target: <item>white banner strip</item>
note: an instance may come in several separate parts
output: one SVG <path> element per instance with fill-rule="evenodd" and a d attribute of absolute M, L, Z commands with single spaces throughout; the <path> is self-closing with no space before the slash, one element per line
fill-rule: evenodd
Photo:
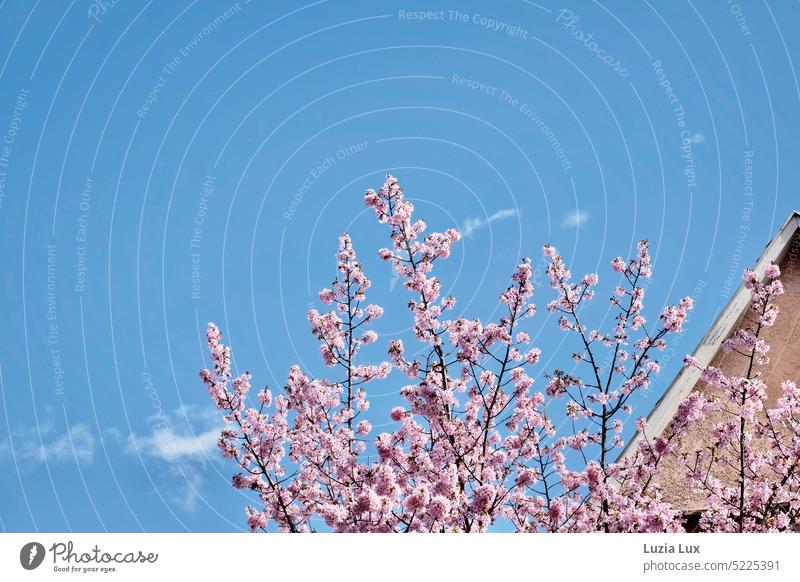
<path fill-rule="evenodd" d="M 431 580 L 435 576 L 447 580 L 504 580 L 509 578 L 532 580 L 549 575 L 558 580 L 582 580 L 598 574 L 620 580 L 800 580 L 800 534 L 528 534 L 440 535 L 418 534 L 305 534 L 0 534 L 0 580 L 165 580 L 177 576 L 197 575 L 199 580 L 231 580 L 241 577 L 264 580 L 299 579 L 328 581 L 370 579 L 385 581 Z"/>

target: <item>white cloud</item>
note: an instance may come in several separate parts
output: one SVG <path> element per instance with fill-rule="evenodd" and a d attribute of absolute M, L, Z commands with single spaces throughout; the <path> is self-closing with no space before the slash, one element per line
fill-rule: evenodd
<path fill-rule="evenodd" d="M 42 424 L 37 428 L 29 428 L 23 431 L 15 432 L 10 439 L 0 444 L 0 456 L 14 458 L 18 464 L 56 463 L 70 461 L 74 461 L 86 464 L 92 462 L 97 443 L 97 439 L 87 423 L 76 423 L 62 432 L 57 429 L 51 424 Z"/>
<path fill-rule="evenodd" d="M 132 432 L 127 435 L 116 429 L 109 429 L 106 434 L 121 444 L 122 449 L 126 454 L 137 457 L 141 455 L 145 460 L 146 469 L 167 501 L 189 512 L 199 508 L 204 498 L 204 485 L 217 471 L 212 464 L 222 459 L 216 444 L 223 424 L 219 412 L 210 406 L 183 406 L 168 413 L 161 411 L 148 419 L 149 429 L 141 433 Z M 228 469 L 234 470 L 236 465 L 228 465 Z"/>
<path fill-rule="evenodd" d="M 462 228 L 462 236 L 467 237 L 471 237 L 476 231 L 486 227 L 495 221 L 516 216 L 520 213 L 515 209 L 504 209 L 496 212 L 487 218 L 486 219 L 478 218 L 467 218 L 464 222 Z"/>
<path fill-rule="evenodd" d="M 148 433 L 140 435 L 131 432 L 126 443 L 126 451 L 133 453 L 138 453 L 143 456 L 157 458 L 168 461 L 189 458 L 199 458 L 215 456 L 222 423 L 218 413 L 209 407 L 180 407 L 171 414 L 163 414 L 149 418 L 153 428 Z"/>
<path fill-rule="evenodd" d="M 697 132 L 689 138 L 689 142 L 693 144 L 699 144 L 703 143 L 707 140 L 706 139 L 705 135 L 701 132 Z"/>
<path fill-rule="evenodd" d="M 221 431 L 217 428 L 198 433 L 191 433 L 187 432 L 177 433 L 170 428 L 164 429 L 154 429 L 150 434 L 139 436 L 132 434 L 128 444 L 129 450 L 139 452 L 144 456 L 159 457 L 165 460 L 175 460 L 179 458 L 206 457 L 215 454 L 216 444 Z"/>
<path fill-rule="evenodd" d="M 563 228 L 578 228 L 587 222 L 589 218 L 589 212 L 584 210 L 575 209 L 567 214 L 562 221 L 561 226 Z"/>

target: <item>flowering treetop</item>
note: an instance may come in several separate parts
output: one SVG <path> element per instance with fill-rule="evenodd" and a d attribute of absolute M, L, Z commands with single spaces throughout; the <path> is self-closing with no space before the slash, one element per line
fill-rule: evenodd
<path fill-rule="evenodd" d="M 644 280 L 653 274 L 647 241 L 640 242 L 633 259 L 614 258 L 610 268 L 621 281 L 609 299 L 616 313 L 610 330 L 592 329 L 583 320 L 583 307 L 594 297 L 599 275 L 590 273 L 575 281 L 555 247 L 544 246 L 549 282 L 556 296 L 546 307 L 558 316 L 558 327 L 576 339 L 570 368 L 546 371 L 543 391 L 534 391 L 535 368 L 542 352 L 532 344 L 525 320 L 535 314 L 530 262 L 523 259 L 498 297 L 502 312 L 493 322 L 454 315 L 455 297 L 443 296 L 434 265 L 448 258 L 461 236 L 456 229 L 427 233 L 427 224 L 413 217 L 414 209 L 395 178 L 389 176 L 379 191 L 367 190 L 364 199 L 381 224 L 388 224 L 391 247 L 379 249 L 379 257 L 390 262 L 411 295 L 409 302 L 418 357 L 408 360 L 402 340 L 390 339 L 386 348 L 390 362 L 362 363 L 359 348 L 379 340 L 369 325 L 384 313 L 380 306 L 367 303 L 369 284 L 348 235 L 340 236 L 337 279 L 318 295 L 330 311 L 309 310 L 308 320 L 330 374 L 327 378 L 310 378 L 294 365 L 279 396 L 264 387 L 248 409 L 249 373 L 233 376 L 229 353 L 215 325 L 209 324 L 208 341 L 214 368 L 200 374 L 228 426 L 218 441 L 223 454 L 238 464 L 233 486 L 254 491 L 260 503 L 245 510 L 251 530 L 315 531 L 323 527 L 342 532 L 481 532 L 503 523 L 519 531 L 679 531 L 682 516 L 663 501 L 656 478 L 665 457 L 674 453 L 681 438 L 713 405 L 694 395 L 685 403 L 663 437 L 643 439 L 636 454 L 614 463 L 610 457 L 623 443 L 622 434 L 634 394 L 648 387 L 659 370 L 656 354 L 666 346 L 665 337 L 681 331 L 693 302 L 688 297 L 664 309 L 653 326 L 644 318 Z M 366 384 L 386 379 L 393 367 L 408 379 L 399 392 L 406 403 L 391 410 L 392 429 L 373 436 Z M 771 296 L 760 293 L 764 322 L 775 319 Z M 760 344 L 748 336 L 731 349 L 744 345 L 765 353 Z"/>

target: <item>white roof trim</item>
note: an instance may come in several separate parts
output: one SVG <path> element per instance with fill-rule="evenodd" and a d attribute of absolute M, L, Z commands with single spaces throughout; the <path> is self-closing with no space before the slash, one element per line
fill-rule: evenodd
<path fill-rule="evenodd" d="M 739 288 L 719 314 L 692 354 L 698 360 L 701 368 L 707 366 L 718 352 L 724 340 L 730 335 L 750 301 L 750 293 L 741 283 Z M 655 405 L 647 418 L 648 424 L 649 435 L 660 435 L 674 416 L 678 407 L 691 393 L 701 374 L 699 369 L 692 367 L 680 371 Z M 758 260 L 754 270 L 759 276 L 763 277 L 764 269 L 772 262 L 779 263 L 789 250 L 789 245 L 800 228 L 800 212 L 794 210 Z M 624 458 L 636 450 L 641 439 L 641 434 L 637 432 L 627 444 L 618 458 Z"/>

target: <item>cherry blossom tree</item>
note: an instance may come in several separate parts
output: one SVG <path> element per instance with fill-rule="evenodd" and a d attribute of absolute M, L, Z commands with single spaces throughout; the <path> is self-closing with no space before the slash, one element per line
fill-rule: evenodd
<path fill-rule="evenodd" d="M 309 310 L 308 319 L 331 377 L 310 379 L 298 366 L 291 367 L 285 386 L 276 397 L 264 387 L 249 406 L 250 374 L 233 375 L 229 349 L 213 323 L 207 333 L 214 368 L 199 373 L 227 424 L 219 440 L 220 451 L 239 465 L 232 485 L 257 494 L 258 506 L 245 508 L 250 530 L 369 532 L 482 532 L 504 524 L 520 532 L 578 532 L 681 531 L 682 515 L 662 499 L 657 477 L 665 458 L 674 457 L 687 430 L 715 406 L 694 394 L 683 404 L 662 437 L 642 440 L 636 452 L 619 461 L 613 460 L 623 443 L 622 435 L 634 395 L 648 388 L 659 369 L 657 354 L 666 347 L 666 336 L 681 332 L 693 302 L 688 297 L 665 309 L 652 325 L 644 318 L 644 281 L 653 274 L 647 241 L 640 242 L 633 259 L 614 258 L 609 268 L 618 282 L 609 301 L 615 314 L 610 330 L 593 329 L 584 322 L 585 307 L 594 297 L 599 275 L 591 273 L 575 280 L 554 246 L 543 247 L 549 283 L 556 296 L 547 306 L 562 331 L 570 335 L 576 348 L 566 368 L 535 373 L 542 351 L 530 344 L 530 319 L 534 314 L 531 262 L 523 260 L 512 273 L 508 287 L 498 295 L 502 313 L 492 322 L 455 314 L 455 297 L 442 295 L 442 284 L 434 272 L 437 263 L 447 259 L 461 236 L 456 229 L 428 233 L 395 178 L 388 176 L 383 188 L 365 193 L 365 203 L 388 229 L 391 245 L 378 254 L 393 267 L 408 292 L 415 347 L 408 351 L 400 339 L 390 339 L 387 349 L 388 362 L 368 363 L 360 361 L 360 348 L 379 339 L 369 325 L 384 313 L 381 307 L 365 302 L 369 285 L 348 235 L 340 236 L 337 279 L 318 295 L 330 311 Z M 772 457 L 751 467 L 752 451 L 743 456 L 749 471 L 790 471 L 786 486 L 796 488 L 795 466 L 786 467 L 784 449 L 799 450 L 797 432 L 785 437 L 786 428 L 797 429 L 797 392 L 788 384 L 782 406 L 758 430 L 765 439 L 774 428 Z M 392 429 L 373 436 L 366 384 L 387 379 L 392 369 L 408 379 L 399 392 L 406 404 L 391 410 Z M 764 476 L 761 488 L 744 488 L 748 499 L 782 512 L 788 498 Z M 726 522 L 721 508 L 739 499 L 722 486 L 694 473 L 693 483 L 713 488 L 720 500 L 708 515 L 709 527 Z M 734 402 L 753 409 L 760 389 L 750 379 L 729 388 Z M 771 298 L 780 283 L 773 282 L 771 294 L 763 295 L 763 326 L 774 319 Z M 763 350 L 757 339 L 742 338 L 729 347 Z M 740 433 L 730 428 L 730 443 L 754 421 L 742 417 Z M 535 376 L 542 376 L 543 390 L 533 390 Z"/>

